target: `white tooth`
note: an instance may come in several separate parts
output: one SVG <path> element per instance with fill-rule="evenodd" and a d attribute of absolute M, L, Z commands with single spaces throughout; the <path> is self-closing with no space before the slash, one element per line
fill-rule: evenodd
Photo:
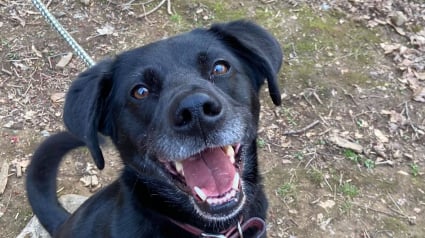
<path fill-rule="evenodd" d="M 235 160 L 234 156 L 231 156 L 230 158 L 230 162 L 233 164 L 235 164 Z"/>
<path fill-rule="evenodd" d="M 233 183 L 232 186 L 233 189 L 238 190 L 239 186 L 239 183 L 240 177 L 238 173 L 236 173 L 234 177 Z"/>
<path fill-rule="evenodd" d="M 195 185 L 194 190 L 201 200 L 204 201 L 207 199 L 207 195 L 198 187 L 196 186 Z"/>
<path fill-rule="evenodd" d="M 232 158 L 233 156 L 234 158 L 235 154 L 233 147 L 230 145 L 223 147 L 223 152 L 224 150 L 225 154 Z"/>
<path fill-rule="evenodd" d="M 230 157 L 229 158 L 232 164 L 236 163 L 235 162 L 235 157 L 234 159 L 235 153 L 235 152 L 232 146 L 230 145 L 223 147 L 223 150 L 226 155 Z"/>
<path fill-rule="evenodd" d="M 175 165 L 177 172 L 184 176 L 184 172 L 182 163 L 178 161 L 175 161 Z"/>

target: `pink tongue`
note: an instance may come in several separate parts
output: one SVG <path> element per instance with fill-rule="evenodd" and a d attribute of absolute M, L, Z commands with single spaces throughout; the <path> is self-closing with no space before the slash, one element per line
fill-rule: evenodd
<path fill-rule="evenodd" d="M 229 157 L 223 152 L 221 148 L 215 148 L 206 150 L 195 156 L 182 161 L 185 180 L 187 185 L 193 190 L 195 186 L 199 187 L 208 197 L 214 197 L 219 196 L 227 192 L 231 189 L 234 177 L 236 171 L 234 166 L 230 161 Z"/>

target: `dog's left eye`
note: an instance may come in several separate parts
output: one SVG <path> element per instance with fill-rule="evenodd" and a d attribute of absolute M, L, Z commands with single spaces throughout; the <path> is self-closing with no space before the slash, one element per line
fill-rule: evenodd
<path fill-rule="evenodd" d="M 132 96 L 137 99 L 142 99 L 148 96 L 149 94 L 149 90 L 145 87 L 142 85 L 139 85 L 135 86 L 132 90 Z"/>
<path fill-rule="evenodd" d="M 226 74 L 229 71 L 230 67 L 230 65 L 225 61 L 222 60 L 215 63 L 213 68 L 212 75 L 216 75 L 215 76 Z"/>

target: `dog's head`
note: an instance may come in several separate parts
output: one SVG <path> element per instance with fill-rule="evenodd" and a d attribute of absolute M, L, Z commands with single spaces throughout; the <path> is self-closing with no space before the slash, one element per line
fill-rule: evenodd
<path fill-rule="evenodd" d="M 103 169 L 104 161 L 98 142 L 98 133 L 110 136 L 120 152 L 127 170 L 133 171 L 144 184 L 148 184 L 149 195 L 160 205 L 157 209 L 169 216 L 177 216 L 166 212 L 172 207 L 179 212 L 176 219 L 198 215 L 196 224 L 211 224 L 215 226 L 239 219 L 246 205 L 253 201 L 257 188 L 258 178 L 255 143 L 259 111 L 259 89 L 266 79 L 273 102 L 278 106 L 281 102 L 277 81 L 277 74 L 282 62 L 282 53 L 278 42 L 261 27 L 246 21 L 237 21 L 214 25 L 209 29 L 199 29 L 122 53 L 115 58 L 103 61 L 82 73 L 72 85 L 66 99 L 64 117 L 68 130 L 85 141 L 98 167 Z"/>

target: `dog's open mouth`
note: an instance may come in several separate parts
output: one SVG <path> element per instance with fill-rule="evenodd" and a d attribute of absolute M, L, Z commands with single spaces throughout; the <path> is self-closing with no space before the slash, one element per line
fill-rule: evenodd
<path fill-rule="evenodd" d="M 240 172 L 241 171 L 239 149 L 240 151 L 240 144 L 235 145 L 229 145 L 221 147 L 212 148 L 208 148 L 197 154 L 183 160 L 165 163 L 167 169 L 178 182 L 179 187 L 193 196 L 198 205 L 211 212 L 219 212 L 232 204 L 237 204 L 240 196 L 240 189 L 241 185 Z"/>

